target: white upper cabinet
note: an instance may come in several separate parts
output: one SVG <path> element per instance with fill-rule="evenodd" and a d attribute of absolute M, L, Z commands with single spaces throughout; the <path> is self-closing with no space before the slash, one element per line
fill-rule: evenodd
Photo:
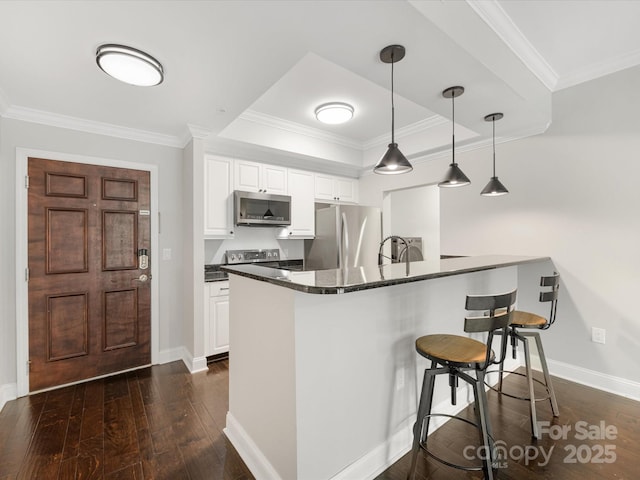
<path fill-rule="evenodd" d="M 275 166 L 247 161 L 235 160 L 235 190 L 258 192 L 277 194 L 287 194 L 287 169 L 282 167 Z"/>
<path fill-rule="evenodd" d="M 279 238 L 313 238 L 315 234 L 314 190 L 314 174 L 311 172 L 294 170 L 288 169 L 288 191 L 291 198 L 291 225 L 287 227 L 282 228 L 278 235 Z"/>
<path fill-rule="evenodd" d="M 204 214 L 204 238 L 233 238 L 234 234 L 232 207 L 233 209 L 233 160 L 227 158 L 206 154 L 204 164 L 204 197 L 205 201 Z"/>
<path fill-rule="evenodd" d="M 315 197 L 316 201 L 336 202 L 357 203 L 358 199 L 358 180 L 345 177 L 339 177 L 323 174 L 315 174 Z"/>

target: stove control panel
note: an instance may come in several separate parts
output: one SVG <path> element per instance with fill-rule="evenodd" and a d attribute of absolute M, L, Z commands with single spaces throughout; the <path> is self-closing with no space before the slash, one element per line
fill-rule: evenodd
<path fill-rule="evenodd" d="M 227 250 L 225 254 L 226 256 L 226 263 L 229 264 L 254 263 L 280 261 L 280 254 L 279 249 L 254 249 L 252 250 Z"/>

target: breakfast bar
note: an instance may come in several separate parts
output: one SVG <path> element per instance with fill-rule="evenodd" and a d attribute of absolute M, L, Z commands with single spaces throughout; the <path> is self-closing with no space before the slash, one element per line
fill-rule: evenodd
<path fill-rule="evenodd" d="M 424 361 L 416 358 L 414 342 L 418 336 L 433 332 L 462 334 L 465 295 L 504 292 L 517 287 L 523 276 L 536 276 L 528 270 L 533 264 L 550 271 L 554 268 L 549 257 L 534 257 L 497 255 L 453 258 L 429 261 L 318 271 L 292 271 L 249 265 L 222 267 L 230 277 L 230 338 L 229 407 L 225 432 L 257 479 L 370 479 L 410 450 L 412 425 L 415 420 L 417 397 Z M 438 389 L 433 404 L 450 410 L 446 389 Z M 457 409 L 463 408 L 466 396 L 462 392 Z"/>

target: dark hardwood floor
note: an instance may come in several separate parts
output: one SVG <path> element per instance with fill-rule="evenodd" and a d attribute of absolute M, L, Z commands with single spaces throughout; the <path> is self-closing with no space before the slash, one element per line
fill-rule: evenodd
<path fill-rule="evenodd" d="M 208 372 L 191 375 L 180 361 L 18 399 L 7 403 L 0 415 L 0 480 L 27 479 L 172 479 L 245 480 L 254 478 L 222 432 L 228 405 L 228 360 L 210 364 Z M 530 439 L 527 403 L 488 392 L 495 439 L 504 447 L 506 467 L 495 470 L 497 480 L 557 479 L 562 480 L 640 479 L 640 403 L 556 378 L 554 382 L 561 410 L 560 418 L 553 419 L 548 402 L 538 403 L 539 421 L 549 421 L 551 430 L 535 443 Z M 431 436 L 429 442 L 434 451 L 452 461 L 464 463 L 463 452 L 473 453 L 478 434 L 462 422 L 449 422 Z M 480 479 L 482 474 L 453 470 L 421 454 L 417 478 L 421 480 Z M 409 466 L 408 454 L 378 476 L 376 480 L 404 480 Z M 518 392 L 520 379 L 513 375 L 506 380 L 513 392 Z M 473 410 L 467 407 L 462 415 L 472 419 Z M 523 458 L 524 451 L 537 458 Z M 585 433 L 597 438 L 582 439 Z M 562 426 L 571 428 L 563 435 Z"/>
<path fill-rule="evenodd" d="M 549 401 L 537 401 L 538 422 L 547 422 L 547 428 L 538 441 L 531 438 L 528 402 L 499 395 L 491 390 L 488 394 L 489 414 L 492 422 L 494 438 L 504 456 L 500 468 L 493 471 L 495 480 L 519 480 L 542 479 L 567 480 L 631 480 L 640 478 L 640 402 L 554 377 L 553 382 L 560 410 L 559 418 L 553 418 Z M 478 465 L 479 461 L 470 461 L 478 444 L 478 432 L 460 421 L 449 421 L 428 437 L 429 449 L 437 455 L 453 463 L 465 465 Z M 416 476 L 417 480 L 482 479 L 482 472 L 467 472 L 442 465 L 421 452 Z M 407 454 L 375 479 L 378 480 L 405 480 L 410 464 L 410 455 Z M 523 377 L 511 375 L 505 378 L 505 390 L 522 397 L 527 395 Z M 460 415 L 475 422 L 473 407 L 467 407 Z M 536 385 L 536 395 L 542 397 L 544 393 L 543 387 Z"/>
<path fill-rule="evenodd" d="M 174 362 L 18 399 L 7 403 L 0 414 L 0 480 L 17 479 L 41 480 L 56 479 L 169 479 L 200 479 L 243 480 L 254 478 L 223 433 L 228 405 L 228 362 L 222 361 L 210 365 L 208 372 L 191 375 L 182 362 Z"/>

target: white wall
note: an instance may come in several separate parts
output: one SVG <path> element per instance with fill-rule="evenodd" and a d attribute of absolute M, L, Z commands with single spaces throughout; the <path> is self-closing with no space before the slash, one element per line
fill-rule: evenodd
<path fill-rule="evenodd" d="M 439 188 L 435 185 L 425 185 L 412 188 L 397 190 L 389 193 L 389 208 L 383 209 L 383 216 L 389 215 L 390 231 L 388 233 L 405 237 L 422 237 L 422 251 L 424 260 L 440 259 L 440 223 Z"/>
<path fill-rule="evenodd" d="M 504 197 L 485 198 L 478 195 L 491 176 L 491 150 L 486 148 L 456 156 L 460 166 L 473 182 L 470 187 L 441 190 L 441 251 L 452 254 L 486 254 L 491 253 L 549 255 L 562 276 L 557 324 L 543 336 L 552 372 L 602 386 L 613 377 L 629 380 L 629 394 L 640 396 L 640 321 L 634 299 L 640 290 L 640 216 L 637 211 L 640 201 L 638 153 L 640 149 L 640 90 L 628 86 L 640 84 L 640 66 L 591 81 L 553 94 L 553 123 L 546 133 L 525 139 L 497 145 L 497 174 L 511 193 Z M 360 198 L 363 203 L 381 203 L 383 190 L 434 182 L 443 175 L 450 158 L 443 158 L 417 164 L 413 173 L 395 178 L 367 175 L 360 180 Z M 535 286 L 519 296 L 519 307 L 547 313 L 534 296 Z M 606 328 L 608 342 L 604 345 L 590 342 L 592 326 Z M 503 122 L 509 122 L 509 112 L 505 112 Z M 499 138 L 500 125 L 498 121 L 495 131 Z M 501 109 L 496 98 L 496 111 Z"/>
<path fill-rule="evenodd" d="M 19 147 L 147 164 L 158 166 L 159 209 L 163 218 L 159 238 L 159 250 L 156 254 L 155 267 L 160 274 L 159 297 L 160 318 L 159 347 L 161 353 L 179 347 L 182 343 L 180 319 L 182 315 L 183 298 L 181 289 L 182 265 L 179 255 L 183 248 L 181 222 L 182 210 L 181 162 L 182 150 L 178 149 L 19 121 L 0 118 L 0 202 L 0 246 L 0 388 L 16 383 L 16 270 L 15 266 L 16 204 L 16 148 Z M 173 255 L 173 260 L 160 260 L 162 248 L 171 248 Z"/>

